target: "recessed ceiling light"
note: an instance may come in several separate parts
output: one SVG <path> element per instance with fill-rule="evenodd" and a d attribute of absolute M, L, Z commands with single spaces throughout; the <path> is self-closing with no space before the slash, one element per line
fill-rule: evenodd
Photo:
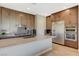
<path fill-rule="evenodd" d="M 27 8 L 27 10 L 30 10 L 30 8 Z"/>

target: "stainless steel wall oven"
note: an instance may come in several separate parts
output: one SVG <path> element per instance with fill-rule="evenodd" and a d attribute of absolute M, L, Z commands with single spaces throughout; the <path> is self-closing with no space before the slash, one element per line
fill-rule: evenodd
<path fill-rule="evenodd" d="M 70 40 L 74 41 L 77 40 L 77 29 L 75 28 L 66 28 L 65 31 L 66 35 L 65 33 L 65 38 L 66 40 Z"/>

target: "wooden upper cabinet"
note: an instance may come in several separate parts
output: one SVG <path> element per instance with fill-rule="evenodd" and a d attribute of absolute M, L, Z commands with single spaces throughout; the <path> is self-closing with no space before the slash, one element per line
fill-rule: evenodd
<path fill-rule="evenodd" d="M 20 13 L 19 18 L 20 16 L 20 21 L 21 25 L 26 26 L 27 26 L 27 21 L 26 14 L 22 13 Z"/>
<path fill-rule="evenodd" d="M 9 9 L 5 8 L 2 8 L 2 29 L 6 29 L 4 30 L 8 31 L 10 24 L 9 26 L 10 21 L 9 23 L 10 17 L 10 13 Z"/>
<path fill-rule="evenodd" d="M 34 30 L 35 26 L 35 16 L 33 15 L 21 12 L 10 9 L 2 7 L 1 9 L 0 7 L 0 24 L 2 24 L 2 28 L 5 29 L 10 32 L 15 31 L 19 25 L 21 25 L 31 28 L 33 28 Z"/>
<path fill-rule="evenodd" d="M 33 29 L 34 29 L 35 25 L 35 20 L 34 15 L 28 14 L 23 14 L 22 17 L 21 21 L 22 25 L 27 25 L 25 26 Z"/>
<path fill-rule="evenodd" d="M 74 26 L 78 25 L 77 24 L 78 16 L 78 7 L 72 7 L 74 8 L 70 8 L 63 11 L 59 12 L 54 15 L 55 16 L 54 20 L 59 21 L 57 20 L 61 21 L 59 20 L 64 20 L 65 24 L 65 26 L 71 26 L 69 27 Z"/>
<path fill-rule="evenodd" d="M 21 23 L 22 18 L 22 14 L 21 13 L 16 11 L 16 18 L 17 26 L 20 25 L 21 25 L 22 21 Z"/>
<path fill-rule="evenodd" d="M 56 13 L 55 15 L 54 13 L 54 22 L 56 22 L 60 20 L 60 13 Z"/>
<path fill-rule="evenodd" d="M 30 25 L 30 14 L 26 14 L 26 25 L 29 29 Z"/>
<path fill-rule="evenodd" d="M 70 13 L 71 17 L 70 15 L 71 19 L 70 20 L 72 25 L 75 26 L 77 26 L 78 14 L 78 7 L 75 7 L 71 9 L 71 15 Z"/>
<path fill-rule="evenodd" d="M 73 26 L 77 26 L 78 14 L 78 7 L 77 6 L 72 8 L 71 8 L 58 12 L 46 17 L 46 26 L 49 30 L 51 27 L 51 22 L 64 21 L 65 22 L 65 26 L 68 26 L 72 27 Z"/>
<path fill-rule="evenodd" d="M 30 28 L 33 28 L 34 30 L 35 24 L 35 16 L 30 14 L 24 13 L 19 13 L 21 12 L 17 13 L 17 18 L 19 23 L 17 24 L 20 24 Z"/>
<path fill-rule="evenodd" d="M 0 21 L 1 19 L 1 6 L 0 8 Z"/>
<path fill-rule="evenodd" d="M 1 21 L 2 23 L 1 16 L 2 12 L 1 11 L 1 6 L 0 9 L 0 30 L 1 28 Z"/>
<path fill-rule="evenodd" d="M 20 12 L 16 12 L 16 17 L 18 24 L 20 24 L 27 27 L 32 28 L 36 27 L 35 26 L 35 18 L 34 17 L 36 16 L 29 14 Z"/>
<path fill-rule="evenodd" d="M 9 10 L 10 14 L 9 15 L 9 26 L 10 32 L 15 32 L 17 28 L 17 24 L 16 17 L 16 11 L 13 10 Z"/>
<path fill-rule="evenodd" d="M 54 18 L 53 22 L 63 21 L 64 19 L 63 20 L 64 15 L 63 12 L 60 12 L 53 14 L 53 20 Z"/>
<path fill-rule="evenodd" d="M 56 21 L 54 19 L 54 15 L 52 15 L 50 16 L 51 22 L 52 22 Z"/>
<path fill-rule="evenodd" d="M 51 29 L 52 27 L 51 28 L 52 24 L 51 16 L 47 16 L 49 17 L 46 17 L 46 29 Z"/>
<path fill-rule="evenodd" d="M 65 22 L 65 26 L 77 26 L 78 14 L 78 8 L 76 7 L 74 7 L 70 9 L 64 11 L 64 16 L 65 14 L 64 18 Z"/>
<path fill-rule="evenodd" d="M 35 29 L 35 16 L 34 15 L 30 15 L 30 27 L 33 29 Z"/>
<path fill-rule="evenodd" d="M 17 25 L 16 20 L 16 12 L 13 10 L 6 8 L 2 8 L 2 29 L 4 29 L 8 32 L 13 32 L 16 28 L 16 23 Z"/>
<path fill-rule="evenodd" d="M 46 29 L 48 29 L 48 21 L 49 17 L 47 15 L 46 20 Z"/>

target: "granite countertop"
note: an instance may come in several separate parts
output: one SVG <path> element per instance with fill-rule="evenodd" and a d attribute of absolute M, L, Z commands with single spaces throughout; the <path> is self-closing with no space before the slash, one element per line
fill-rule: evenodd
<path fill-rule="evenodd" d="M 17 38 L 11 38 L 7 39 L 3 40 L 5 39 L 1 40 L 0 41 L 0 48 L 11 46 L 20 44 L 29 43 L 33 41 L 46 39 L 51 38 L 55 38 L 52 36 L 34 36 L 36 37 L 28 38 L 21 37 Z"/>

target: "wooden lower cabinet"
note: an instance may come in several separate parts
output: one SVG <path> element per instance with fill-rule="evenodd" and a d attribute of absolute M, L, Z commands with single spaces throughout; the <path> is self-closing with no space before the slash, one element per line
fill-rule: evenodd
<path fill-rule="evenodd" d="M 65 43 L 65 47 L 66 46 L 78 49 L 78 42 L 76 41 L 65 40 L 64 45 Z"/>

